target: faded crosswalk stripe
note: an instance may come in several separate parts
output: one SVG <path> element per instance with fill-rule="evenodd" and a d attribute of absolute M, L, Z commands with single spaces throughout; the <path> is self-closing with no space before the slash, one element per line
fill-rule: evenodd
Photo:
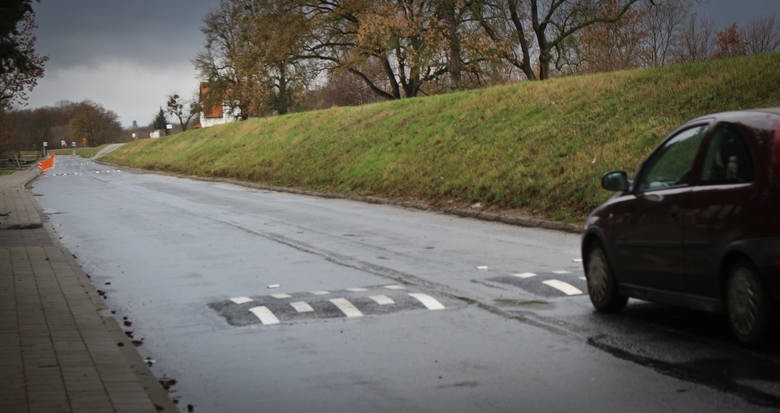
<path fill-rule="evenodd" d="M 309 312 L 313 312 L 314 310 L 308 303 L 301 301 L 297 302 L 291 302 L 290 305 L 299 313 Z"/>
<path fill-rule="evenodd" d="M 420 293 L 411 293 L 408 295 L 416 299 L 426 307 L 430 310 L 440 310 L 446 308 L 441 303 L 432 297 L 426 294 Z"/>
<path fill-rule="evenodd" d="M 543 284 L 547 285 L 560 291 L 568 295 L 575 295 L 584 294 L 581 290 L 574 286 L 568 283 L 558 280 L 549 280 L 543 281 Z"/>
<path fill-rule="evenodd" d="M 343 298 L 330 299 L 330 302 L 334 304 L 345 316 L 349 318 L 356 317 L 362 317 L 363 313 L 358 309 L 349 301 Z"/>
<path fill-rule="evenodd" d="M 254 307 L 249 310 L 251 312 L 260 320 L 263 325 L 279 324 L 279 320 L 267 307 L 263 306 L 257 306 L 259 307 Z"/>
<path fill-rule="evenodd" d="M 240 297 L 234 297 L 229 300 L 233 302 L 234 303 L 240 305 L 245 303 L 253 301 L 251 298 L 243 296 Z"/>
<path fill-rule="evenodd" d="M 374 295 L 369 297 L 375 302 L 380 305 L 391 305 L 395 303 L 392 299 L 384 295 Z"/>

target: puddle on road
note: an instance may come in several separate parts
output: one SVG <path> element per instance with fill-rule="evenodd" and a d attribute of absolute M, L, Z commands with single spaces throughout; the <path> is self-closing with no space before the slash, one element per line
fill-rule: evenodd
<path fill-rule="evenodd" d="M 698 371 L 705 375 L 710 375 L 715 376 L 719 375 L 735 379 L 740 379 L 757 380 L 771 382 L 776 382 L 780 381 L 780 364 L 764 359 L 748 357 L 739 357 L 735 356 L 734 358 L 710 358 L 695 360 L 680 364 L 681 367 Z"/>
<path fill-rule="evenodd" d="M 529 300 L 507 299 L 502 298 L 500 299 L 495 299 L 494 302 L 497 305 L 503 307 L 518 307 L 540 309 L 550 309 L 554 307 L 551 303 L 541 300 Z"/>
<path fill-rule="evenodd" d="M 683 362 L 666 361 L 659 358 L 637 354 L 609 343 L 605 336 L 595 336 L 588 339 L 589 344 L 618 358 L 633 362 L 654 369 L 660 373 L 686 381 L 700 384 L 723 392 L 730 393 L 756 406 L 776 408 L 780 407 L 780 396 L 777 392 L 775 385 L 780 379 L 780 364 L 776 363 L 771 360 L 742 353 L 736 353 L 731 357 L 697 359 Z M 749 381 L 757 381 L 769 385 L 768 389 L 759 383 L 749 383 Z"/>

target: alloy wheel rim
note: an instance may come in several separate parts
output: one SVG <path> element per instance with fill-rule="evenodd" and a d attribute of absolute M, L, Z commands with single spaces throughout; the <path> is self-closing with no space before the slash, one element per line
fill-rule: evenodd
<path fill-rule="evenodd" d="M 590 296 L 592 297 L 594 301 L 600 302 L 605 298 L 607 287 L 607 277 L 608 279 L 606 264 L 602 253 L 599 252 L 592 254 L 588 267 L 589 267 L 588 276 L 588 287 Z"/>
<path fill-rule="evenodd" d="M 740 335 L 745 336 L 750 334 L 754 327 L 758 316 L 758 303 L 756 293 L 754 287 L 745 274 L 747 270 L 740 268 L 735 273 L 729 293 L 729 298 L 728 302 L 729 308 L 729 317 L 734 330 Z"/>

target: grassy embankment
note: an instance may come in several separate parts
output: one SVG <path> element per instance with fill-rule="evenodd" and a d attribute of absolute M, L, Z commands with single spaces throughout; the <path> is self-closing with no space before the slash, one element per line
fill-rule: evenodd
<path fill-rule="evenodd" d="M 583 220 L 588 211 L 610 195 L 599 187 L 599 178 L 605 171 L 616 169 L 634 171 L 642 159 L 674 128 L 694 117 L 711 112 L 756 107 L 780 106 L 780 53 L 666 67 L 529 82 L 465 92 L 355 107 L 340 108 L 259 119 L 192 131 L 161 139 L 135 141 L 106 156 L 104 160 L 128 166 L 202 176 L 234 178 L 271 185 L 394 198 L 421 200 L 443 206 L 481 202 L 486 208 L 519 210 L 538 217 L 574 222 Z"/>

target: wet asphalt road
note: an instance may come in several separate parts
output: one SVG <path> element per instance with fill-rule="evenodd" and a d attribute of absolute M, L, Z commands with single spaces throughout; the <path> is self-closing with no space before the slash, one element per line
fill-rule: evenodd
<path fill-rule="evenodd" d="M 55 168 L 33 183 L 33 191 L 62 243 L 73 253 L 133 337 L 143 342 L 138 351 L 154 360 L 153 372 L 177 380 L 172 389 L 183 410 L 189 405 L 202 412 L 231 411 L 404 411 L 633 411 L 770 411 L 780 408 L 780 343 L 760 351 L 744 350 L 732 342 L 721 317 L 631 300 L 626 312 L 609 317 L 593 313 L 586 295 L 576 235 L 503 225 L 393 207 L 272 192 L 151 174 L 140 174 L 61 155 Z"/>

